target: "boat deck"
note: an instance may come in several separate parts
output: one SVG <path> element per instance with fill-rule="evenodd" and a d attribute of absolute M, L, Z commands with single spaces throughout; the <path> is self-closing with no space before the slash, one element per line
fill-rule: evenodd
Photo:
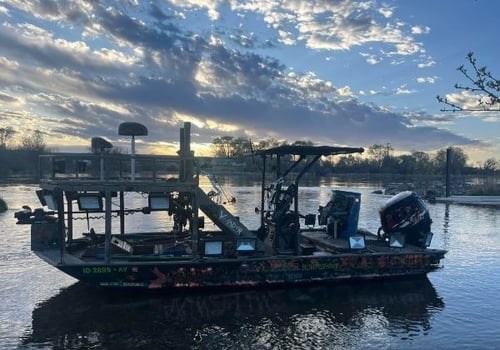
<path fill-rule="evenodd" d="M 325 232 L 319 231 L 304 231 L 300 233 L 304 242 L 308 242 L 325 251 L 332 253 L 339 253 L 354 252 L 350 249 L 348 240 L 340 238 L 335 239 L 330 235 Z M 399 253 L 403 251 L 407 253 L 414 253 L 421 252 L 425 249 L 408 244 L 403 248 L 389 247 L 387 242 L 379 239 L 372 232 L 367 232 L 365 235 L 366 249 L 360 249 L 359 252 L 368 253 Z"/>
<path fill-rule="evenodd" d="M 199 256 L 192 255 L 188 245 L 178 245 L 177 249 L 161 252 L 157 250 L 165 244 L 171 245 L 173 237 L 164 237 L 160 240 L 160 235 L 154 234 L 132 235 L 130 237 L 117 235 L 113 235 L 111 250 L 112 250 L 110 264 L 121 264 L 129 262 L 139 263 L 146 263 L 154 261 L 168 263 L 178 263 L 182 261 L 187 262 L 200 259 Z M 364 233 L 366 248 L 354 250 L 350 248 L 348 240 L 341 238 L 335 239 L 324 231 L 316 230 L 306 230 L 301 232 L 303 251 L 302 256 L 313 255 L 319 256 L 323 253 L 329 256 L 335 255 L 354 254 L 368 255 L 375 254 L 405 254 L 420 253 L 431 250 L 407 244 L 402 248 L 389 247 L 387 241 L 379 240 L 375 234 L 368 232 Z M 60 248 L 48 249 L 36 252 L 40 257 L 54 265 L 99 265 L 105 263 L 105 249 L 103 243 L 89 244 L 88 241 L 80 246 L 78 242 L 65 250 L 62 259 Z M 248 259 L 248 257 L 226 256 L 227 257 L 208 257 L 208 259 L 227 260 Z M 131 247 L 128 252 L 125 244 L 133 246 L 133 254 Z M 83 238 L 82 242 L 87 239 Z"/>

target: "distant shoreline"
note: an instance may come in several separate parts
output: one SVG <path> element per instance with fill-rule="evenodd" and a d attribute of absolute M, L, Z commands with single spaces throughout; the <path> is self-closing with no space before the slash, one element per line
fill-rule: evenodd
<path fill-rule="evenodd" d="M 385 194 L 392 194 L 407 190 L 415 191 L 422 196 L 426 195 L 430 190 L 435 197 L 444 197 L 445 179 L 444 175 L 430 175 L 418 174 L 414 175 L 359 173 L 333 173 L 326 175 L 321 175 L 307 174 L 302 180 L 303 183 L 308 180 L 331 179 L 337 179 L 343 182 L 359 182 L 368 183 L 379 187 L 384 190 Z M 457 195 L 492 196 L 500 196 L 500 176 L 472 175 L 465 175 L 463 176 L 452 176 L 451 183 L 451 195 Z M 260 183 L 261 177 L 261 173 L 256 171 L 225 170 L 207 172 L 214 176 L 223 182 L 225 178 L 247 178 Z M 0 185 L 18 184 L 33 185 L 39 184 L 32 176 L 18 176 L 0 177 Z M 292 178 L 293 174 L 289 176 Z"/>

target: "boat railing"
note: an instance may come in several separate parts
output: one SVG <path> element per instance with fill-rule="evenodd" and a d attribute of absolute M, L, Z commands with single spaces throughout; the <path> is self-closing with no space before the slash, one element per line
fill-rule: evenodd
<path fill-rule="evenodd" d="M 181 164 L 179 156 L 153 155 L 136 155 L 132 158 L 130 155 L 118 154 L 108 154 L 54 153 L 40 156 L 39 177 L 41 182 L 48 181 L 62 181 L 69 180 L 74 181 L 78 180 L 85 181 L 126 181 L 130 180 L 137 181 L 162 181 L 178 177 Z M 131 162 L 135 163 L 133 168 Z"/>

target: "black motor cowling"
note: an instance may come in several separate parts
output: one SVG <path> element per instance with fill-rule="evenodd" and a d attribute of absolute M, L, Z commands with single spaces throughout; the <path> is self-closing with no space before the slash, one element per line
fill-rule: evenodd
<path fill-rule="evenodd" d="M 423 201 L 416 193 L 410 191 L 406 191 L 398 194 L 390 199 L 384 206 L 380 208 L 379 212 L 383 231 L 388 235 L 397 232 L 405 235 L 405 239 L 406 243 L 422 247 L 426 247 L 428 243 L 427 238 L 431 230 L 431 225 L 432 221 L 428 211 Z"/>
<path fill-rule="evenodd" d="M 16 224 L 31 224 L 37 222 L 55 222 L 56 218 L 53 215 L 56 213 L 53 211 L 46 211 L 42 208 L 37 208 L 33 212 L 29 206 L 23 206 L 23 209 L 14 213 L 14 217 L 18 220 Z"/>

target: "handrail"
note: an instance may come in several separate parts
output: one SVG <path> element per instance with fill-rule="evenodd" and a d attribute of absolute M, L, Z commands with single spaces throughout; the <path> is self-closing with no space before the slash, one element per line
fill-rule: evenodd
<path fill-rule="evenodd" d="M 64 153 L 54 153 L 47 155 L 41 155 L 39 175 L 40 180 L 119 180 L 130 179 L 130 165 L 131 159 L 129 155 L 118 154 Z M 151 181 L 164 180 L 174 175 L 178 175 L 180 167 L 180 157 L 176 156 L 160 155 L 136 155 L 135 158 L 137 172 L 136 176 L 138 181 L 145 180 Z"/>

